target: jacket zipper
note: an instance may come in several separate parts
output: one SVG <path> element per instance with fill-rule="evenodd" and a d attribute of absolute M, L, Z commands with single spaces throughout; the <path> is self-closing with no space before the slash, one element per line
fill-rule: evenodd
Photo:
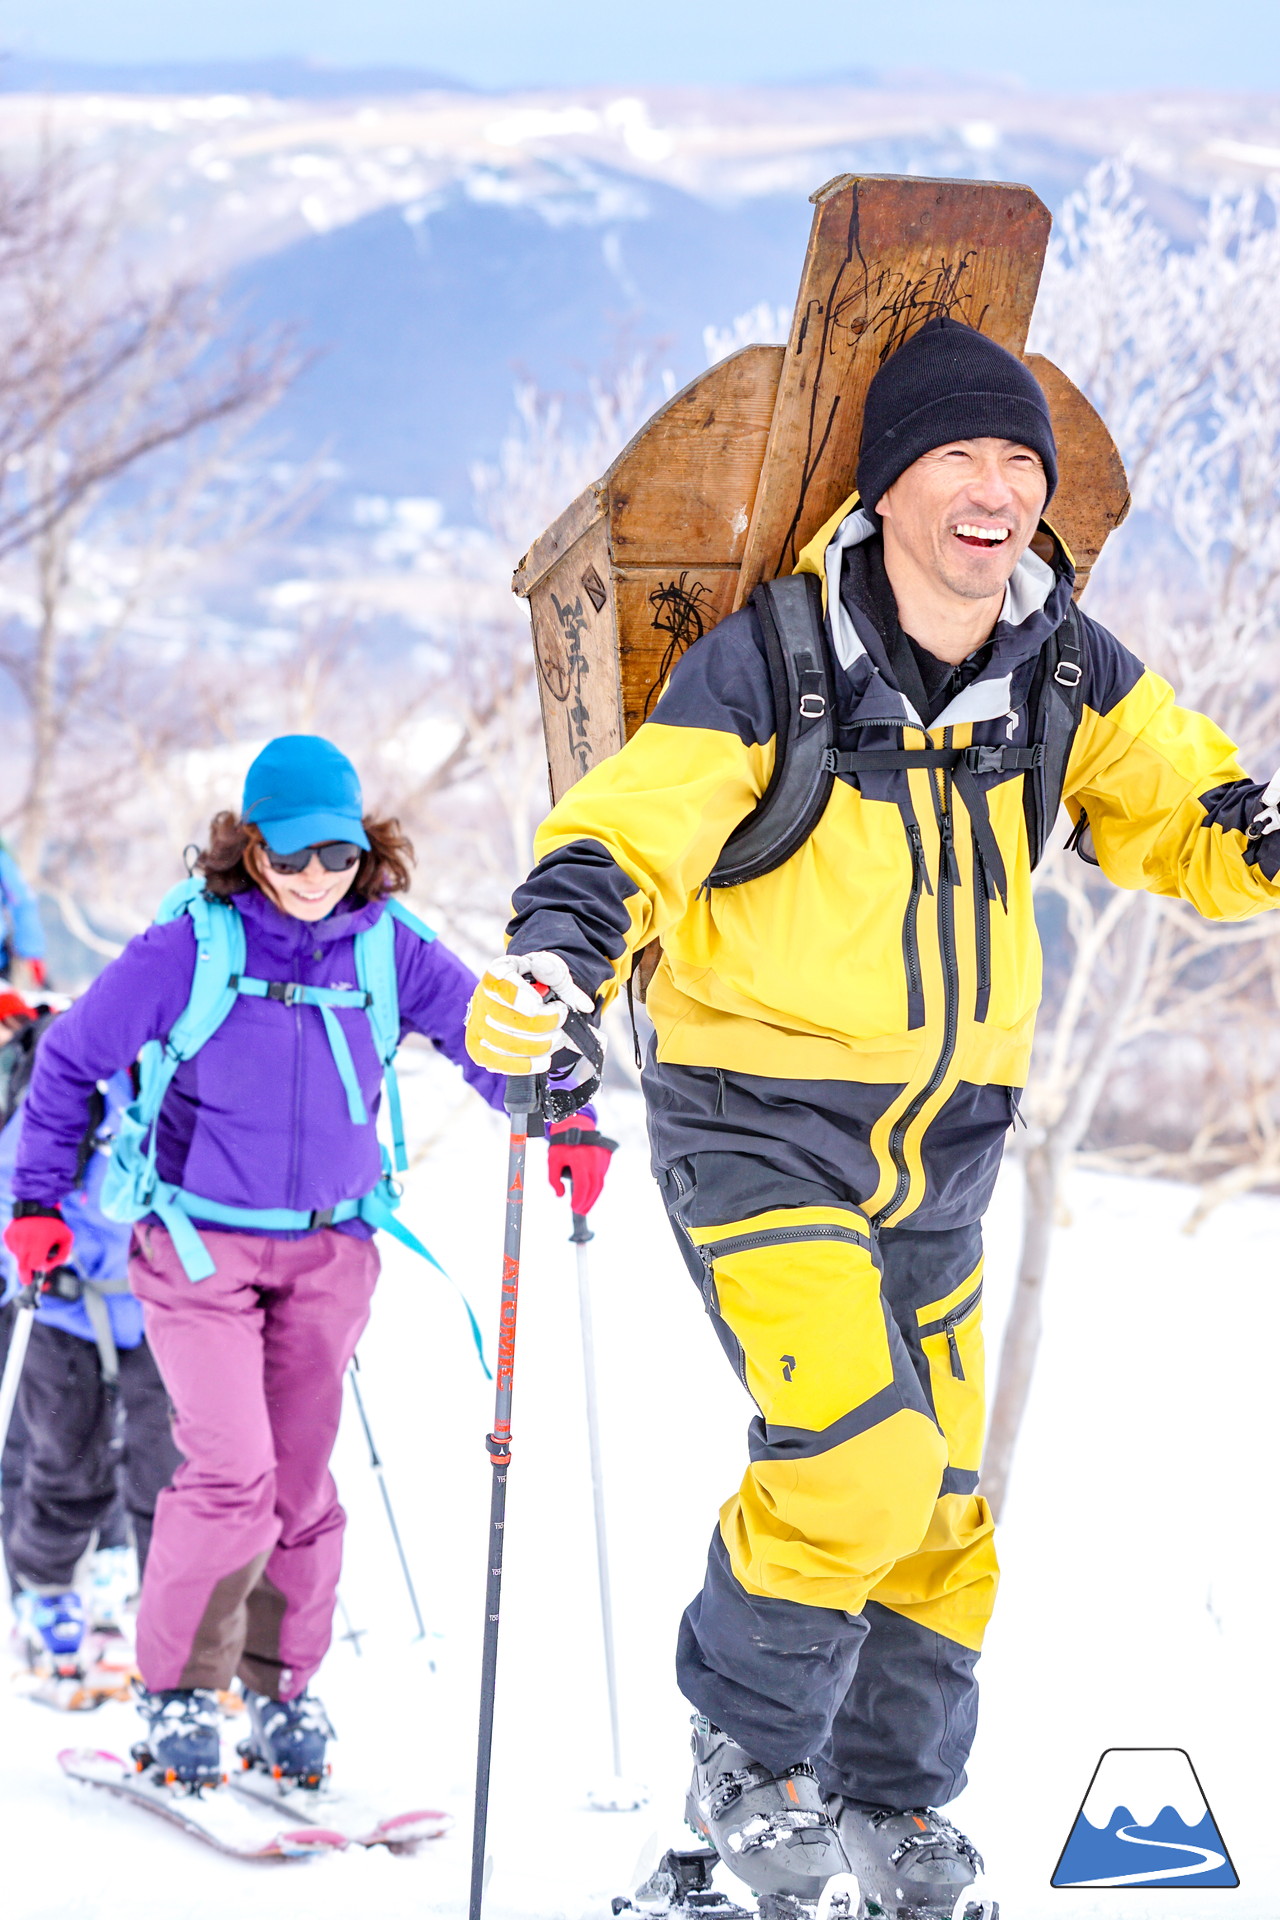
<path fill-rule="evenodd" d="M 955 854 L 950 775 L 943 771 L 941 800 L 931 772 L 930 781 L 940 838 L 939 883 L 937 891 L 939 947 L 944 981 L 944 1028 L 942 1046 L 927 1082 L 911 1099 L 890 1130 L 888 1151 L 897 1173 L 894 1191 L 888 1203 L 869 1218 L 873 1228 L 879 1228 L 905 1201 L 910 1187 L 910 1172 L 905 1159 L 904 1142 L 912 1124 L 942 1084 L 953 1057 L 958 1034 L 959 972 L 955 939 L 954 889 L 960 884 Z M 952 745 L 952 728 L 945 728 L 944 746 Z"/>
<path fill-rule="evenodd" d="M 903 926 L 903 951 L 908 990 L 908 1028 L 913 1029 L 925 1024 L 922 974 L 920 962 L 918 936 L 918 913 L 922 892 L 933 892 L 929 877 L 922 835 L 917 822 L 912 818 L 905 823 L 912 859 L 912 878 L 909 899 Z"/>
<path fill-rule="evenodd" d="M 973 844 L 973 865 L 975 908 L 976 983 L 975 1020 L 980 1023 L 986 1020 L 989 1008 L 991 979 L 990 900 L 990 884 L 980 847 L 975 837 Z"/>
<path fill-rule="evenodd" d="M 298 1145 L 301 1133 L 303 1106 L 303 1056 L 304 1052 L 302 1022 L 304 1008 L 299 1002 L 293 1006 L 295 1054 L 294 1089 L 294 1108 L 291 1134 L 288 1191 L 288 1205 L 295 1211 L 298 1207 Z M 299 973 L 300 945 L 295 941 L 294 972 Z"/>
<path fill-rule="evenodd" d="M 974 1291 L 942 1317 L 919 1328 L 920 1339 L 940 1332 L 945 1333 L 948 1343 L 952 1375 L 961 1382 L 966 1379 L 959 1351 L 956 1328 L 976 1310 L 982 1297 L 984 1283 L 980 1282 Z"/>

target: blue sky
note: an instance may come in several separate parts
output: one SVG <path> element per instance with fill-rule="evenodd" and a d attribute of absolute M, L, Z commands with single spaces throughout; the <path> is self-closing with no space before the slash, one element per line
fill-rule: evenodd
<path fill-rule="evenodd" d="M 809 0 L 596 0 L 335 0 L 41 0 L 0 0 L 0 45 L 9 51 L 112 62 L 247 59 L 299 53 L 343 65 L 417 65 L 445 71 L 482 86 L 752 81 L 807 78 L 859 69 L 933 68 L 959 74 L 1006 74 L 1035 87 L 1279 89 L 1280 85 L 1280 0 L 1073 0 L 1069 7 L 1030 0 L 994 7 L 957 0 Z"/>

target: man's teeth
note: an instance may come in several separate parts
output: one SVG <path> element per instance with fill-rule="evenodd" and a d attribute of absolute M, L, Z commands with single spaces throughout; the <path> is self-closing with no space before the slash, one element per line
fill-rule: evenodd
<path fill-rule="evenodd" d="M 984 526 L 971 523 L 960 523 L 954 527 L 953 532 L 960 537 L 979 539 L 995 544 L 1001 543 L 1009 537 L 1010 529 L 1004 527 Z"/>

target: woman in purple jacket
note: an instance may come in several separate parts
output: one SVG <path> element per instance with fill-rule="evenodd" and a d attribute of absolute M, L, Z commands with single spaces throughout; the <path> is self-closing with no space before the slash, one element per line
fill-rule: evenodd
<path fill-rule="evenodd" d="M 197 864 L 207 890 L 239 913 L 246 941 L 245 981 L 223 1023 L 173 1077 L 157 1122 L 156 1174 L 181 1197 L 215 1270 L 194 1284 L 168 1231 L 154 1214 L 136 1226 L 129 1273 L 175 1413 L 175 1437 L 185 1460 L 158 1506 L 137 1625 L 147 1750 L 157 1774 L 194 1786 L 221 1778 L 217 1695 L 238 1673 L 249 1705 L 255 1757 L 290 1781 L 319 1785 L 330 1727 L 308 1685 L 329 1645 L 345 1520 L 328 1467 L 340 1417 L 343 1376 L 366 1322 L 379 1264 L 370 1226 L 343 1206 L 375 1188 L 383 1168 L 375 1130 L 383 1068 L 362 1007 L 306 1004 L 299 988 L 350 991 L 357 983 L 355 938 L 384 915 L 386 897 L 407 887 L 411 850 L 394 822 L 364 818 L 356 770 L 327 740 L 289 735 L 268 744 L 248 772 L 241 814 L 219 813 Z M 7 1241 L 26 1277 L 66 1260 L 72 1237 L 58 1206 L 72 1187 L 88 1103 L 98 1082 L 135 1061 L 146 1042 L 166 1039 L 190 1002 L 199 949 L 187 912 L 136 937 L 45 1038 L 29 1093 Z M 442 942 L 397 919 L 393 942 L 401 1030 L 429 1037 L 491 1106 L 502 1109 L 503 1080 L 469 1061 L 463 1033 L 475 976 Z M 599 1136 L 566 1122 L 570 1141 L 552 1139 L 548 1170 L 557 1193 L 570 1178 L 575 1210 L 584 1213 L 598 1195 L 609 1155 Z M 225 1225 L 227 1214 L 279 1209 L 311 1216 L 307 1226 L 258 1230 Z M 330 1023 L 338 1021 L 361 1097 L 343 1082 Z"/>

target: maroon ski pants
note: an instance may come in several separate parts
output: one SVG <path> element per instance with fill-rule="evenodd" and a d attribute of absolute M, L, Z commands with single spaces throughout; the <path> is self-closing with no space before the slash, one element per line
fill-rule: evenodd
<path fill-rule="evenodd" d="M 185 1460 L 159 1500 L 138 1619 L 138 1663 L 147 1688 L 227 1688 L 235 1675 L 256 1691 L 287 1699 L 303 1692 L 330 1644 L 345 1518 L 328 1465 L 340 1418 L 344 1375 L 367 1319 L 380 1262 L 373 1243 L 327 1227 L 293 1240 L 236 1231 L 200 1230 L 218 1271 L 196 1284 L 188 1278 L 164 1229 L 145 1223 L 135 1234 L 130 1263 L 131 1286 L 144 1305 L 147 1337 L 174 1407 L 174 1436 Z"/>

